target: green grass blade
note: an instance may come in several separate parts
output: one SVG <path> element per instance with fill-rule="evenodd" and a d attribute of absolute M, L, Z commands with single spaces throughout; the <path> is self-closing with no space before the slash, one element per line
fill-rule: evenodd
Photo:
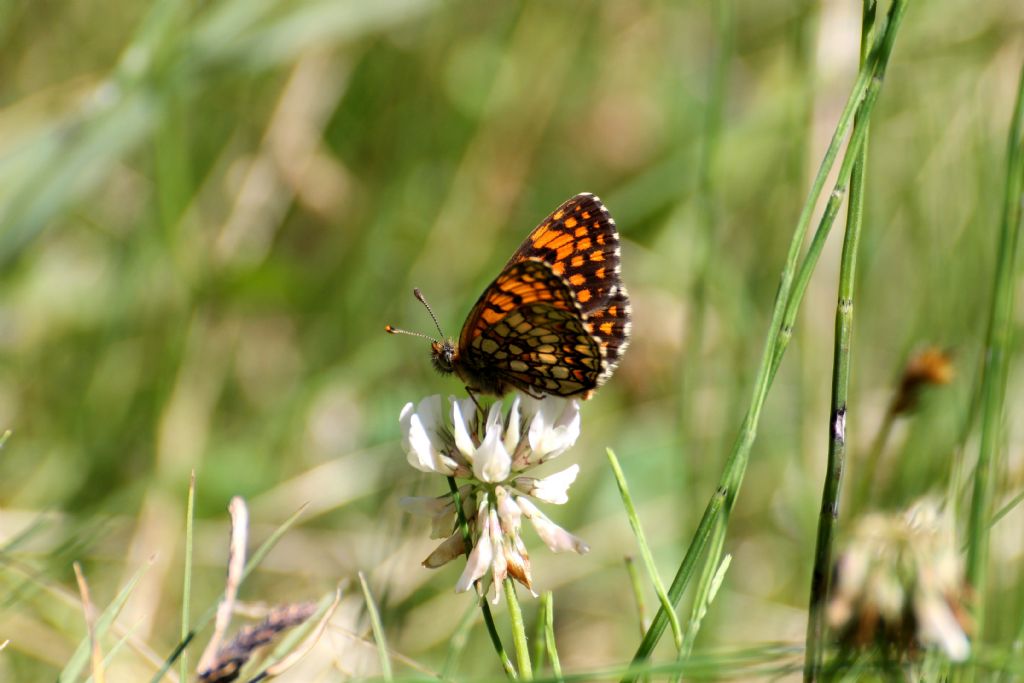
<path fill-rule="evenodd" d="M 186 636 L 182 638 L 151 680 L 151 683 L 158 683 L 170 669 L 178 658 L 199 632 L 208 625 L 215 615 L 223 593 L 221 593 L 200 617 Z M 242 572 L 240 584 L 251 574 L 285 533 L 296 523 L 306 509 L 304 504 L 272 533 L 268 539 L 251 555 Z"/>
<path fill-rule="evenodd" d="M 561 682 L 563 679 L 559 656 L 558 654 L 554 628 L 554 617 L 553 596 L 551 592 L 547 591 L 542 597 L 542 604 L 544 620 L 544 636 L 546 649 L 551 660 L 553 674 L 556 681 Z"/>
<path fill-rule="evenodd" d="M 863 219 L 865 171 L 868 151 L 867 139 L 869 119 L 859 114 L 854 119 L 854 130 L 863 129 L 862 143 L 856 153 L 848 155 L 854 159 L 850 177 L 850 199 L 847 217 L 847 224 L 842 251 L 835 322 L 832 381 L 832 398 L 829 418 L 827 464 L 818 524 L 815 557 L 811 577 L 804 675 L 805 680 L 813 681 L 820 678 L 825 644 L 825 607 L 830 585 L 834 537 L 838 519 L 841 488 L 845 468 L 847 407 L 848 401 L 857 256 Z M 862 24 L 860 66 L 865 67 L 875 16 L 876 6 L 874 0 L 865 0 L 862 6 Z"/>
<path fill-rule="evenodd" d="M 196 484 L 195 471 L 193 470 L 190 478 L 186 509 L 186 522 L 184 555 L 181 630 L 180 634 L 182 641 L 187 637 L 190 629 L 191 613 L 191 587 L 193 563 L 194 531 L 194 511 Z M 180 681 L 187 681 L 189 677 L 187 652 L 182 652 L 179 670 Z"/>
<path fill-rule="evenodd" d="M 616 481 L 629 522 L 634 534 L 646 570 L 661 604 L 662 608 L 668 616 L 677 650 L 681 652 L 683 641 L 683 633 L 676 613 L 663 585 L 634 506 L 625 478 L 614 452 L 609 448 L 606 453 Z"/>
<path fill-rule="evenodd" d="M 677 603 L 686 587 L 697 562 L 713 532 L 725 534 L 726 526 L 715 532 L 714 525 L 719 513 L 712 508 L 720 503 L 726 511 L 731 510 L 745 474 L 748 457 L 756 435 L 763 403 L 792 333 L 792 325 L 807 283 L 844 193 L 834 190 L 808 253 L 797 274 L 797 261 L 813 210 L 843 140 L 852 128 L 853 116 L 858 110 L 868 117 L 876 101 L 897 34 L 907 7 L 907 0 L 896 0 L 891 7 L 886 27 L 873 46 L 868 68 L 861 70 L 842 113 L 794 232 L 773 310 L 770 326 L 750 405 L 721 478 L 719 487 L 705 511 L 669 591 L 669 596 L 673 604 Z M 649 657 L 668 624 L 667 612 L 662 608 L 658 612 L 634 656 L 634 665 Z M 856 131 L 851 135 L 847 154 L 837 187 L 845 187 L 852 163 L 851 155 L 863 142 L 863 127 L 859 136 Z M 709 556 L 708 562 L 719 563 L 719 556 Z M 634 681 L 636 677 L 625 677 L 623 681 Z"/>
<path fill-rule="evenodd" d="M 95 625 L 96 637 L 97 641 L 109 630 L 120 611 L 149 567 L 149 564 L 139 569 L 118 593 L 114 599 L 97 619 Z M 87 635 L 79 644 L 57 679 L 58 683 L 70 683 L 77 680 L 89 662 L 90 652 L 90 642 Z"/>
<path fill-rule="evenodd" d="M 982 384 L 982 411 L 981 434 L 970 513 L 967 564 L 967 580 L 975 592 L 974 616 L 976 641 L 983 641 L 986 623 L 987 571 L 994 488 L 994 474 L 1001 466 L 998 449 L 1003 434 L 1005 397 L 1010 353 L 1012 349 L 1014 290 L 1021 216 L 1021 202 L 1024 195 L 1024 71 L 1022 69 L 1008 142 L 1006 183 L 991 307 L 983 361 Z"/>
<path fill-rule="evenodd" d="M 393 677 L 389 653 L 380 615 L 365 578 L 364 574 L 360 571 L 358 575 L 366 606 L 375 640 L 382 677 L 385 681 L 391 681 Z"/>

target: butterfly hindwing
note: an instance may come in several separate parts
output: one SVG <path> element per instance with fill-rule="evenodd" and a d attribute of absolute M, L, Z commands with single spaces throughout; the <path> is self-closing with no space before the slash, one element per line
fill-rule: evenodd
<path fill-rule="evenodd" d="M 537 396 L 544 394 L 587 397 L 611 376 L 628 344 L 630 332 L 630 301 L 620 276 L 620 247 L 616 225 L 599 198 L 591 194 L 579 194 L 561 205 L 529 234 L 502 270 L 477 301 L 464 324 L 457 344 L 433 340 L 432 351 L 435 367 L 443 373 L 456 372 L 473 392 L 502 395 L 514 387 Z"/>
<path fill-rule="evenodd" d="M 569 284 L 545 262 L 531 259 L 510 264 L 481 296 L 466 322 L 459 344 L 461 363 L 480 387 L 501 391 L 507 384 L 535 394 L 574 395 L 588 392 L 596 386 L 605 366 L 601 344 L 593 334 Z"/>

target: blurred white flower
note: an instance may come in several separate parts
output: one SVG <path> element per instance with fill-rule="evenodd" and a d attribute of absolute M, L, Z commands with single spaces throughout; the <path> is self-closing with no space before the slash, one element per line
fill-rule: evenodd
<path fill-rule="evenodd" d="M 900 655 L 913 654 L 922 647 L 939 647 L 952 661 L 964 661 L 970 654 L 967 613 L 963 606 L 965 589 L 963 566 L 956 545 L 952 521 L 936 502 L 925 499 L 903 513 L 895 515 L 870 514 L 858 522 L 846 547 L 837 559 L 827 617 L 830 626 L 836 633 L 842 646 L 856 648 L 878 645 L 885 651 L 893 650 Z"/>
<path fill-rule="evenodd" d="M 560 505 L 568 501 L 568 489 L 579 473 L 578 464 L 545 477 L 530 476 L 527 471 L 562 454 L 574 444 L 581 432 L 578 402 L 554 397 L 539 399 L 515 395 L 506 413 L 503 401 L 496 401 L 484 416 L 472 400 L 449 397 L 446 408 L 440 396 L 427 397 L 414 407 L 410 402 L 401 411 L 402 444 L 411 465 L 419 470 L 457 478 L 472 547 L 466 567 L 455 588 L 465 592 L 477 581 L 490 574 L 494 587 L 494 600 L 498 598 L 500 584 L 508 575 L 532 591 L 529 557 L 520 535 L 522 516 L 528 518 L 538 535 L 553 552 L 573 551 L 582 554 L 590 549 L 583 541 L 556 525 L 537 508 L 530 499 Z M 436 498 L 409 498 L 401 501 L 408 511 L 431 518 L 433 537 L 447 537 L 423 563 L 432 569 L 466 553 L 465 539 L 456 519 L 452 494 Z"/>

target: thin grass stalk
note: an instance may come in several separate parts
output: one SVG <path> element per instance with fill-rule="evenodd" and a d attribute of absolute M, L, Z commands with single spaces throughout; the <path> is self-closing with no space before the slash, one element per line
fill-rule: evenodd
<path fill-rule="evenodd" d="M 624 475 L 613 451 L 606 449 L 608 459 L 613 472 L 628 519 L 637 541 L 643 563 L 663 609 L 667 611 L 677 651 L 681 651 L 683 640 L 682 630 L 673 606 L 668 597 L 648 545 L 631 497 Z"/>
<path fill-rule="evenodd" d="M 224 595 L 223 591 L 212 605 L 203 613 L 189 632 L 177 645 L 151 680 L 151 683 L 158 683 L 167 673 L 198 633 L 209 624 L 216 614 L 220 600 Z M 295 524 L 304 512 L 308 505 L 304 504 L 273 532 L 267 540 L 251 555 L 242 572 L 239 581 L 239 586 L 251 574 L 285 533 Z"/>
<path fill-rule="evenodd" d="M 511 578 L 505 578 L 503 585 L 506 602 L 509 612 L 510 624 L 513 636 L 513 644 L 516 654 L 519 673 L 522 680 L 533 680 L 533 671 L 521 608 L 517 598 L 515 584 Z"/>
<path fill-rule="evenodd" d="M 375 641 L 382 678 L 386 681 L 393 680 L 392 669 L 386 640 L 379 612 L 370 590 L 363 572 L 359 571 L 358 576 Z"/>
<path fill-rule="evenodd" d="M 787 303 L 771 369 L 771 378 L 777 372 L 790 339 L 800 305 L 840 207 L 846 196 L 853 167 L 867 134 L 867 127 L 863 126 L 853 129 L 846 154 L 840 166 L 836 181 L 816 230 L 795 278 L 792 295 Z M 883 62 L 876 65 L 861 107 L 857 110 L 865 119 L 869 118 L 881 90 L 887 63 Z M 891 8 L 885 35 L 896 29 L 902 18 L 907 0 L 896 0 Z"/>
<path fill-rule="evenodd" d="M 1015 275 L 1021 216 L 1021 202 L 1024 197 L 1024 69 L 1022 69 L 1008 142 L 1007 175 L 994 281 L 994 288 L 986 341 L 982 379 L 982 412 L 981 435 L 970 513 L 967 561 L 967 579 L 975 592 L 974 615 L 976 640 L 983 643 L 986 612 L 987 569 L 994 490 L 994 475 L 1000 465 L 998 446 L 1002 438 L 1004 422 L 1004 408 L 1009 356 L 1012 349 L 1012 335 Z"/>
<path fill-rule="evenodd" d="M 536 618 L 533 643 L 534 647 L 532 662 L 537 672 L 542 671 L 545 665 L 546 649 L 546 641 L 544 634 L 546 623 L 546 618 L 544 610 L 546 609 L 546 603 L 542 597 L 539 604 L 538 614 Z"/>
<path fill-rule="evenodd" d="M 815 555 L 811 578 L 804 672 L 804 681 L 816 681 L 821 675 L 825 641 L 825 605 L 829 593 L 835 531 L 837 526 L 846 454 L 846 429 L 857 257 L 863 219 L 869 127 L 869 120 L 858 113 L 854 120 L 854 131 L 863 129 L 863 138 L 858 150 L 848 156 L 854 159 L 850 177 L 850 190 L 846 232 L 842 249 L 835 321 L 832 384 L 832 398 L 828 429 L 827 465 L 818 524 Z M 860 68 L 865 65 L 876 13 L 876 0 L 864 0 L 862 7 L 862 27 L 860 51 Z"/>
<path fill-rule="evenodd" d="M 228 504 L 231 523 L 227 565 L 227 574 L 223 596 L 216 610 L 214 630 L 199 661 L 197 667 L 200 672 L 208 671 L 213 665 L 234 613 L 234 608 L 245 568 L 245 559 L 248 542 L 249 522 L 248 508 L 243 498 L 235 495 Z"/>
<path fill-rule="evenodd" d="M 98 637 L 102 638 L 113 625 L 115 620 L 126 602 L 145 573 L 152 564 L 152 559 L 147 565 L 139 569 L 117 594 L 114 599 L 95 622 L 95 632 Z M 88 662 L 91 652 L 91 644 L 89 636 L 82 640 L 57 677 L 58 683 L 77 681 Z"/>
<path fill-rule="evenodd" d="M 195 470 L 193 468 L 190 478 L 187 499 L 184 556 L 181 625 L 180 634 L 182 641 L 188 636 L 191 618 L 191 587 L 193 563 L 194 528 L 194 515 L 196 480 Z M 179 662 L 179 680 L 184 681 L 189 680 L 189 674 L 188 653 L 183 651 Z"/>
<path fill-rule="evenodd" d="M 691 654 L 713 589 L 714 579 L 718 569 L 718 565 L 706 562 L 702 568 L 695 591 L 683 646 L 680 650 L 678 660 L 683 661 Z M 716 533 L 713 537 L 709 556 L 720 556 L 724 550 L 725 535 Z M 724 517 L 719 519 L 719 526 L 724 525 Z"/>
<path fill-rule="evenodd" d="M 442 680 L 448 680 L 454 671 L 468 642 L 469 635 L 472 628 L 477 607 L 476 605 L 470 605 L 461 618 L 449 641 L 449 647 L 443 667 L 440 674 Z"/>
<path fill-rule="evenodd" d="M 631 556 L 626 556 L 624 560 L 637 611 L 638 622 L 641 638 L 648 627 L 646 603 L 643 592 L 642 582 L 635 562 Z"/>
<path fill-rule="evenodd" d="M 477 582 L 478 603 L 493 646 L 508 677 L 514 680 L 519 677 L 502 643 L 492 616 L 486 597 L 479 588 L 479 582 Z M 464 513 L 462 500 L 454 477 L 448 477 L 449 488 L 452 494 L 458 522 L 465 546 L 467 557 L 472 549 L 472 540 Z"/>
<path fill-rule="evenodd" d="M 542 596 L 542 604 L 544 619 L 544 635 L 547 651 L 551 661 L 553 675 L 556 681 L 562 681 L 562 672 L 556 644 L 555 634 L 553 622 L 554 618 L 553 595 L 551 591 L 546 591 Z"/>
<path fill-rule="evenodd" d="M 73 563 L 73 567 L 80 594 L 90 647 L 92 678 L 97 683 L 106 683 L 104 661 L 95 627 L 96 620 L 94 607 L 86 579 L 80 565 L 77 561 Z"/>
<path fill-rule="evenodd" d="M 776 297 L 770 326 L 750 405 L 716 491 L 708 505 L 669 590 L 669 596 L 674 605 L 678 603 L 690 579 L 697 560 L 703 551 L 721 509 L 731 510 L 745 471 L 750 449 L 755 437 L 761 409 L 792 332 L 792 322 L 827 233 L 844 193 L 837 187 L 830 198 L 831 216 L 827 208 L 799 276 L 794 281 L 799 253 L 809 225 L 811 214 L 844 138 L 851 132 L 854 111 L 861 111 L 868 117 L 873 108 L 909 0 L 894 0 L 889 10 L 886 26 L 874 43 L 868 61 L 868 67 L 860 71 L 818 172 L 796 226 Z M 669 623 L 666 611 L 660 608 L 634 656 L 633 663 L 637 664 L 648 658 Z M 855 131 L 848 146 L 847 157 L 859 148 L 864 138 Z M 627 674 L 622 681 L 636 681 L 636 674 Z M 845 179 L 841 177 L 843 187 L 849 178 L 849 168 L 847 164 Z"/>
<path fill-rule="evenodd" d="M 686 588 L 695 568 L 698 560 L 711 535 L 714 523 L 725 504 L 727 492 L 724 486 L 719 486 L 707 505 L 678 571 L 668 591 L 669 597 L 673 604 L 677 604 Z M 669 622 L 669 618 L 664 608 L 660 607 L 645 634 L 630 666 L 630 672 L 621 680 L 626 681 L 635 681 L 637 676 L 634 670 L 644 670 L 644 662 L 648 657 L 660 638 Z"/>

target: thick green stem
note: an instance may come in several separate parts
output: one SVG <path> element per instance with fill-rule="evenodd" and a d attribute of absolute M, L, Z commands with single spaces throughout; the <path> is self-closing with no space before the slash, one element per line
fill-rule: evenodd
<path fill-rule="evenodd" d="M 975 640 L 982 642 L 985 626 L 987 570 L 994 489 L 994 475 L 1000 464 L 997 450 L 1003 434 L 1005 396 L 1009 354 L 1012 349 L 1012 334 L 1016 256 L 1021 219 L 1021 202 L 1024 197 L 1024 70 L 1022 70 L 1008 144 L 1007 176 L 994 282 L 994 289 L 985 349 L 981 396 L 982 400 L 982 427 L 970 515 L 967 566 L 967 578 L 976 596 L 974 606 Z"/>
<path fill-rule="evenodd" d="M 868 119 L 858 113 L 854 123 L 855 131 L 863 128 L 863 140 L 857 153 L 849 155 L 855 159 L 851 171 L 847 225 L 842 252 L 836 310 L 832 384 L 832 398 L 828 430 L 827 466 L 818 525 L 815 556 L 811 579 L 804 674 L 805 681 L 816 681 L 821 674 L 825 640 L 825 606 L 829 591 L 835 530 L 837 525 L 841 490 L 846 454 L 846 424 L 848 417 L 848 396 L 857 255 L 863 216 L 865 172 L 867 160 Z M 861 69 L 865 63 L 876 11 L 875 0 L 865 0 L 862 7 Z"/>
<path fill-rule="evenodd" d="M 730 512 L 743 479 L 766 395 L 791 335 L 793 322 L 809 278 L 842 198 L 849 178 L 851 158 L 863 142 L 863 127 L 851 136 L 844 168 L 840 172 L 840 179 L 830 198 L 828 206 L 797 278 L 797 263 L 813 210 L 844 139 L 851 131 L 854 113 L 860 111 L 866 118 L 875 104 L 884 74 L 908 0 L 895 0 L 890 9 L 886 28 L 874 45 L 866 68 L 860 72 L 813 184 L 794 233 L 776 297 L 770 326 L 750 406 L 721 478 L 719 487 L 706 509 L 669 590 L 670 601 L 677 604 L 711 535 L 720 512 Z M 638 665 L 649 657 L 668 624 L 667 615 L 661 607 L 634 656 L 633 665 Z M 635 681 L 637 676 L 629 673 L 622 681 Z M 708 561 L 717 565 L 721 558 L 709 556 Z M 723 522 L 718 533 L 725 533 L 728 525 Z"/>

